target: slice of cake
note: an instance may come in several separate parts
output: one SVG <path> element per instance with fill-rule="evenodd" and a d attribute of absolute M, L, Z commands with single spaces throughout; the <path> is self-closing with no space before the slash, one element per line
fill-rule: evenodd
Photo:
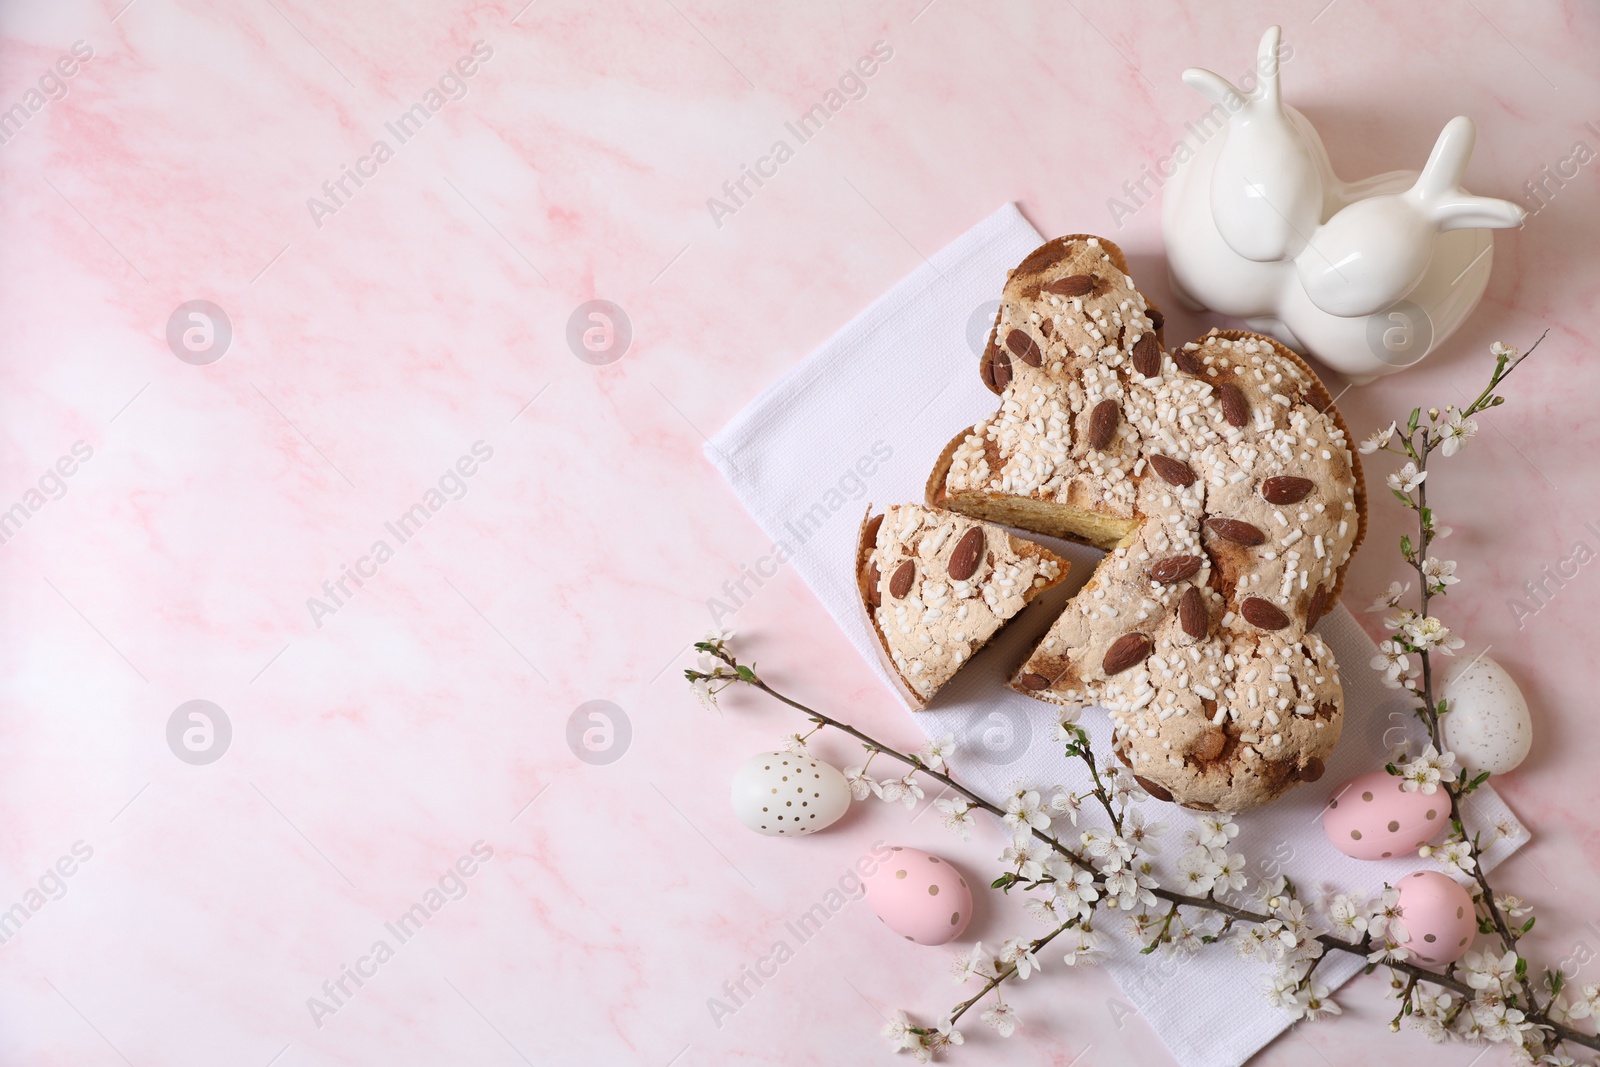
<path fill-rule="evenodd" d="M 891 673 L 899 680 L 908 703 L 918 711 L 1013 617 L 1039 594 L 1062 581 L 1070 563 L 1042 546 L 1010 535 L 1005 529 L 942 510 L 904 503 L 863 521 L 855 566 L 862 600 Z"/>

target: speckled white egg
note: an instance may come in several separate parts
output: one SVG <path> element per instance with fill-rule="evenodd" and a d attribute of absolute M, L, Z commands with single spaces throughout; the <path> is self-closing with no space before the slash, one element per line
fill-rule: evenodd
<path fill-rule="evenodd" d="M 1408 936 L 1401 946 L 1410 950 L 1422 964 L 1434 967 L 1454 962 L 1467 952 L 1477 932 L 1476 916 L 1472 899 L 1461 885 L 1445 874 L 1435 871 L 1418 871 L 1404 877 L 1397 884 L 1401 917 Z"/>
<path fill-rule="evenodd" d="M 838 769 L 817 760 L 784 752 L 759 753 L 744 763 L 733 777 L 731 799 L 736 816 L 750 829 L 767 836 L 796 836 L 813 833 L 831 825 L 844 815 L 851 801 L 851 793 L 845 777 Z"/>
<path fill-rule="evenodd" d="M 1441 723 L 1443 742 L 1470 773 L 1504 774 L 1516 768 L 1528 754 L 1532 740 L 1532 724 L 1527 703 L 1516 684 L 1501 666 L 1486 656 L 1459 664 L 1447 675 L 1442 692 L 1450 708 Z"/>

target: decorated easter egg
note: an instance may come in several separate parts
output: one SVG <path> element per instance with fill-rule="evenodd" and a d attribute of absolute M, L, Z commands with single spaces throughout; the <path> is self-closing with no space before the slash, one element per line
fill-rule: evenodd
<path fill-rule="evenodd" d="M 1400 946 L 1410 950 L 1420 963 L 1436 966 L 1452 963 L 1466 953 L 1477 931 L 1477 924 L 1472 900 L 1466 890 L 1453 879 L 1438 871 L 1418 871 L 1404 877 L 1397 884 L 1401 917 L 1409 938 Z"/>
<path fill-rule="evenodd" d="M 1470 773 L 1503 774 L 1517 767 L 1527 755 L 1532 741 L 1532 724 L 1527 703 L 1514 681 L 1500 665 L 1485 656 L 1459 664 L 1447 676 L 1442 691 L 1450 709 L 1441 721 L 1442 737 L 1446 747 Z"/>
<path fill-rule="evenodd" d="M 825 828 L 837 821 L 848 809 L 851 799 L 850 789 L 844 775 L 832 766 L 814 759 L 785 752 L 760 753 L 745 762 L 735 774 L 730 798 L 736 815 L 749 829 L 770 836 L 809 834 Z"/>
<path fill-rule="evenodd" d="M 964 877 L 948 863 L 935 856 L 916 849 L 895 847 L 891 855 L 865 882 L 865 899 L 875 914 L 888 928 L 907 940 L 926 945 L 940 945 L 960 936 L 970 921 L 973 908 L 972 893 Z"/>
<path fill-rule="evenodd" d="M 1441 788 L 1432 794 L 1405 791 L 1402 787 L 1402 779 L 1381 770 L 1354 778 L 1334 794 L 1323 811 L 1323 828 L 1330 841 L 1343 853 L 1356 859 L 1381 859 L 1413 852 L 1439 834 L 1449 823 L 1450 806 L 1447 794 Z"/>

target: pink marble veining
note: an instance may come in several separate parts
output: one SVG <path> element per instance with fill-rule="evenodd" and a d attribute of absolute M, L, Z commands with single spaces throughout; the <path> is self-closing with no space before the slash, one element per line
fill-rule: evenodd
<path fill-rule="evenodd" d="M 1119 241 L 1180 340 L 1212 323 L 1176 309 L 1167 293 L 1149 170 L 1205 107 L 1177 78 L 1188 64 L 1242 72 L 1266 23 L 1285 24 L 1287 98 L 1316 122 L 1342 175 L 1418 166 L 1445 119 L 1468 113 L 1480 128 L 1470 187 L 1539 208 L 1523 230 L 1499 235 L 1488 298 L 1459 335 L 1424 366 L 1341 396 L 1357 434 L 1421 404 L 1461 400 L 1485 379 L 1488 342 L 1550 336 L 1463 458 L 1441 463 L 1429 484 L 1465 581 L 1444 606 L 1474 652 L 1485 647 L 1522 683 L 1537 724 L 1532 756 L 1497 787 L 1536 833 L 1498 880 L 1542 909 L 1529 951 L 1600 982 L 1599 851 L 1590 617 L 1600 589 L 1596 370 L 1600 18 L 1584 5 L 1391 7 L 1350 0 L 1282 6 L 1116 5 L 570 3 L 417 4 L 110 0 L 10 5 L 0 12 L 0 168 L 3 202 L 0 511 L 23 505 L 0 545 L 4 774 L 0 910 L 34 899 L 0 948 L 0 1061 L 9 1064 L 834 1063 L 878 1060 L 880 1015 L 901 1006 L 931 1015 L 955 999 L 944 950 L 898 943 L 855 901 L 807 929 L 792 928 L 878 840 L 935 851 L 983 885 L 1001 835 L 985 826 L 963 847 L 929 818 L 875 804 L 812 839 L 761 839 L 737 824 L 725 795 L 733 768 L 797 724 L 781 707 L 740 697 L 709 717 L 678 680 L 713 599 L 743 579 L 732 624 L 773 680 L 908 744 L 917 733 L 792 574 L 744 576 L 769 547 L 700 454 L 703 437 L 926 255 L 1010 198 L 1045 232 L 1101 232 Z M 1009 1046 L 971 1024 L 965 1062 L 1167 1063 L 1165 1051 L 1102 973 L 1074 973 L 1047 956 L 1044 975 L 1014 995 L 1025 1025 Z M 1293 1030 L 1256 1057 L 1264 1065 L 1338 1059 L 1458 1064 L 1471 1054 L 1388 1033 L 1381 981 L 1349 985 L 1342 1019 Z M 568 316 L 596 297 L 625 309 L 634 339 L 620 362 L 592 367 L 567 347 Z M 195 298 L 224 308 L 234 335 L 225 356 L 204 367 L 180 361 L 167 346 L 168 316 Z M 168 717 L 195 698 L 223 708 L 233 733 L 221 760 L 191 766 L 168 749 Z M 567 743 L 574 709 L 594 699 L 620 706 L 632 734 L 613 763 L 583 762 Z M 1378 501 L 1347 599 L 1359 608 L 1394 577 L 1401 516 Z M 873 72 L 803 144 L 788 129 L 879 43 Z M 966 937 L 992 942 L 1028 927 L 1015 902 L 984 895 Z M 403 141 L 389 127 L 437 92 Z M 827 739 L 817 753 L 842 764 L 855 753 Z M 747 166 L 770 176 L 730 198 Z M 388 528 L 423 504 L 405 539 Z"/>

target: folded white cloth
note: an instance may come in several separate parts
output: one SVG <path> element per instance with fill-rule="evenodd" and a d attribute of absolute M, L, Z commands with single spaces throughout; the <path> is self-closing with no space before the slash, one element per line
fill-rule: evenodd
<path fill-rule="evenodd" d="M 868 499 L 881 506 L 922 499 L 927 472 L 949 438 L 993 412 L 998 402 L 978 378 L 978 355 L 1007 272 L 1043 240 L 1009 203 L 963 235 L 875 302 L 738 414 L 706 447 L 762 530 L 787 550 L 790 561 L 864 657 L 884 673 L 858 597 L 853 565 L 857 531 Z M 1302 888 L 1371 892 L 1424 864 L 1415 857 L 1363 863 L 1334 850 L 1321 830 L 1320 814 L 1327 798 L 1342 781 L 1378 768 L 1413 719 L 1404 702 L 1367 666 L 1376 649 L 1347 610 L 1339 606 L 1319 627 L 1341 664 L 1346 704 L 1344 734 L 1321 784 L 1299 788 L 1266 808 L 1239 816 L 1236 848 L 1248 857 L 1253 884 L 1285 872 Z M 1048 625 L 1064 599 L 1087 579 L 1101 553 L 1082 546 L 1050 543 L 1074 562 L 1070 580 L 1028 609 L 961 673 L 915 721 L 930 736 L 957 736 L 956 778 L 989 798 L 1003 797 L 1019 782 L 1081 786 L 1081 764 L 1067 765 L 1055 737 L 1055 708 L 1005 689 L 1004 674 Z M 1138 946 L 1118 931 L 1107 939 L 1109 967 L 1132 1005 L 1158 1033 L 1182 1067 L 1235 1067 L 1289 1026 L 1289 1016 L 1265 1003 L 1261 988 L 1265 965 L 1239 959 L 1227 945 L 1214 945 L 1183 961 L 1138 954 Z M 1529 838 L 1502 801 L 1487 787 L 1473 798 L 1468 825 L 1515 827 L 1486 851 L 1485 867 L 1498 863 Z M 1148 815 L 1169 826 L 1163 856 L 1170 857 L 1190 816 L 1179 808 L 1151 802 Z M 1363 967 L 1357 956 L 1335 953 L 1318 967 L 1319 980 L 1336 988 Z M 1103 711 L 1087 708 L 1082 718 L 1100 753 L 1108 753 L 1109 727 Z"/>

